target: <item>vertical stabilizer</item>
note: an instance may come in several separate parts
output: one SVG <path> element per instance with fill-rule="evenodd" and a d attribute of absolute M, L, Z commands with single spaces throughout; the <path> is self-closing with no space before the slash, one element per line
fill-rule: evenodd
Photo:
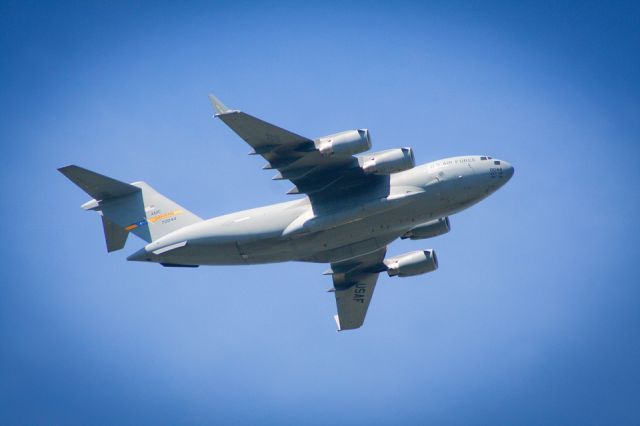
<path fill-rule="evenodd" d="M 144 182 L 137 182 L 128 184 L 71 164 L 58 170 L 93 198 L 82 206 L 86 209 L 99 211 L 101 215 L 107 248 L 109 252 L 123 248 L 130 232 L 146 241 L 151 242 L 178 229 L 201 221 L 202 219 L 161 194 Z"/>
<path fill-rule="evenodd" d="M 202 221 L 201 218 L 154 190 L 151 186 L 144 182 L 136 182 L 131 184 L 141 189 L 142 198 L 145 211 L 144 221 L 134 223 L 128 226 L 133 231 L 142 228 L 147 228 L 149 232 L 152 241 L 181 228 Z"/>
<path fill-rule="evenodd" d="M 101 216 L 107 249 L 108 252 L 111 252 L 119 250 L 123 248 L 126 242 L 128 235 L 128 231 L 108 219 L 104 216 L 105 215 Z"/>

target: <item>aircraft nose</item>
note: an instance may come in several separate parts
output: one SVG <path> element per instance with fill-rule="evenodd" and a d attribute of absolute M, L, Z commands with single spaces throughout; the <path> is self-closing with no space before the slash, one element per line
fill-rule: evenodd
<path fill-rule="evenodd" d="M 509 162 L 505 161 L 501 161 L 504 175 L 507 181 L 513 176 L 514 172 L 514 168 Z"/>

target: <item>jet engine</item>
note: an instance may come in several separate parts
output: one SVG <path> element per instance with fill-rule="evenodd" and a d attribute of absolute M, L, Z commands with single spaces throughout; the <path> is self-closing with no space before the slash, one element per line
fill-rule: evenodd
<path fill-rule="evenodd" d="M 435 251 L 431 249 L 427 250 L 420 250 L 383 260 L 388 269 L 387 270 L 388 275 L 392 277 L 394 276 L 405 277 L 423 274 L 428 272 L 432 272 L 438 268 L 438 263 Z"/>
<path fill-rule="evenodd" d="M 357 129 L 338 133 L 322 137 L 316 140 L 316 146 L 322 155 L 329 156 L 329 155 L 348 156 L 366 151 L 371 148 L 371 140 L 369 131 L 366 129 Z"/>
<path fill-rule="evenodd" d="M 399 148 L 382 151 L 369 154 L 360 157 L 362 170 L 367 174 L 389 175 L 398 172 L 404 171 L 413 168 L 415 164 L 414 154 L 411 148 Z"/>
<path fill-rule="evenodd" d="M 430 238 L 438 236 L 450 232 L 450 223 L 448 217 L 444 217 L 424 223 L 413 228 L 400 237 L 404 240 L 408 238 L 414 240 Z"/>

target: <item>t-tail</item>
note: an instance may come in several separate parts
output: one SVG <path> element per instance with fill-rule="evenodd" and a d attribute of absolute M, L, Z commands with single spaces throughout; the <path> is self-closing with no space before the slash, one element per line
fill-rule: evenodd
<path fill-rule="evenodd" d="M 202 219 L 156 191 L 150 186 L 144 182 L 136 182 L 128 184 L 74 165 L 70 165 L 57 169 L 64 175 L 93 198 L 89 201 L 82 205 L 82 209 L 98 211 L 101 215 L 108 253 L 123 248 L 129 233 L 133 233 L 147 242 L 151 242 L 180 228 L 202 221 Z"/>

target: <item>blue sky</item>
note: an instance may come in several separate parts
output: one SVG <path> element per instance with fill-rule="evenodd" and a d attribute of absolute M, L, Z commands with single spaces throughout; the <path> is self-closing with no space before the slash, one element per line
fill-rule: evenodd
<path fill-rule="evenodd" d="M 0 249 L 0 416 L 1 424 L 426 424 L 638 424 L 640 420 L 640 291 L 635 266 L 638 256 L 640 97 L 640 9 L 632 2 L 417 3 L 333 2 L 318 4 L 232 2 L 139 4 L 3 2 L 0 6 L 0 101 L 2 242 Z M 206 217 L 285 200 L 289 184 L 272 181 L 242 140 L 213 118 L 206 94 L 214 92 L 226 103 L 311 138 L 361 126 L 371 129 L 375 149 L 413 145 L 418 163 L 461 154 L 488 154 L 511 161 L 517 171 L 510 183 L 480 205 L 451 218 L 452 232 L 435 240 L 394 242 L 391 255 L 424 247 L 438 250 L 440 270 L 411 280 L 381 277 L 364 329 L 336 334 L 332 317 L 335 307 L 324 265 L 295 263 L 240 267 L 205 267 L 186 271 L 124 260 L 144 243 L 132 237 L 121 252 L 106 254 L 99 218 L 78 208 L 88 198 L 55 170 L 71 162 L 126 181 L 143 180 L 199 215 Z"/>

